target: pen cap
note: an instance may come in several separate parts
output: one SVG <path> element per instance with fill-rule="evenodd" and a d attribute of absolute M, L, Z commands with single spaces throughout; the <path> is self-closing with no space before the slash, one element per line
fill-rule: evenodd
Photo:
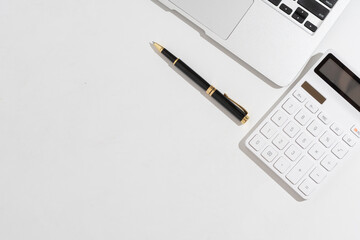
<path fill-rule="evenodd" d="M 222 94 L 217 90 L 211 96 L 217 101 L 225 108 L 231 113 L 240 121 L 243 123 L 244 123 L 244 119 L 246 118 L 247 114 L 243 109 L 233 103 L 227 96 Z"/>

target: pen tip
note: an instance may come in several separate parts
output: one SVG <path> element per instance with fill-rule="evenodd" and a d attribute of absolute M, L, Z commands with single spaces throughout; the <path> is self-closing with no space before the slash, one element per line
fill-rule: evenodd
<path fill-rule="evenodd" d="M 153 44 L 158 51 L 161 52 L 164 50 L 164 47 L 163 47 L 159 44 L 153 41 Z"/>

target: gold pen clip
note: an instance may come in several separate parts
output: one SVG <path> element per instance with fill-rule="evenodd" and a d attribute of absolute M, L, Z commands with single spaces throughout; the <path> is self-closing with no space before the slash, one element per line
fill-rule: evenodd
<path fill-rule="evenodd" d="M 239 104 L 232 99 L 226 94 L 223 95 L 239 108 L 245 113 L 245 116 L 241 121 L 242 124 L 245 124 L 249 118 L 248 113 L 248 111 Z"/>

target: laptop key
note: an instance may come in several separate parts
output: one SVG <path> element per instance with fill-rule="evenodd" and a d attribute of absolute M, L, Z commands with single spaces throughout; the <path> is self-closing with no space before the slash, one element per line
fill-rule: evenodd
<path fill-rule="evenodd" d="M 295 12 L 292 16 L 292 17 L 300 23 L 303 23 L 305 19 L 304 19 L 299 15 Z"/>
<path fill-rule="evenodd" d="M 324 20 L 329 13 L 330 12 L 329 9 L 328 9 L 319 3 L 315 0 L 298 0 L 298 4 L 302 6 L 313 14 L 317 17 L 322 20 Z"/>
<path fill-rule="evenodd" d="M 276 6 L 278 6 L 282 0 L 269 0 L 269 2 L 270 2 Z"/>
<path fill-rule="evenodd" d="M 308 21 L 303 25 L 306 25 L 304 26 L 310 30 L 310 31 L 315 32 L 316 32 L 317 28 L 315 25 Z"/>
<path fill-rule="evenodd" d="M 301 8 L 297 8 L 297 9 L 293 15 L 291 16 L 300 23 L 303 23 L 307 17 L 308 15 L 308 13 L 302 9 Z"/>
<path fill-rule="evenodd" d="M 301 8 L 300 7 L 296 9 L 296 13 L 302 17 L 304 19 L 306 19 L 308 16 L 309 15 L 308 12 L 307 12 Z"/>
<path fill-rule="evenodd" d="M 330 8 L 333 8 L 337 2 L 339 0 L 320 0 L 320 1 Z"/>
<path fill-rule="evenodd" d="M 284 12 L 289 15 L 292 13 L 292 9 L 287 6 L 288 5 L 282 4 L 281 3 L 280 9 Z"/>

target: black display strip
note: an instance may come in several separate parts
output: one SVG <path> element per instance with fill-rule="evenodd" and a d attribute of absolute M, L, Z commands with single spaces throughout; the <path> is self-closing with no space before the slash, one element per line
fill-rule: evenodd
<path fill-rule="evenodd" d="M 327 63 L 329 59 L 333 60 L 342 70 L 348 74 L 356 81 L 360 84 L 360 78 L 357 76 L 347 67 L 338 59 L 332 54 L 330 52 L 323 60 L 315 69 L 315 73 L 319 76 L 327 83 L 339 94 L 354 107 L 360 112 L 360 105 L 358 104 L 345 93 L 335 84 L 325 75 L 319 70 Z"/>
<path fill-rule="evenodd" d="M 307 82 L 306 81 L 302 84 L 302 88 L 305 90 L 315 99 L 321 104 L 323 104 L 326 100 L 326 98 L 321 94 L 313 87 Z"/>

